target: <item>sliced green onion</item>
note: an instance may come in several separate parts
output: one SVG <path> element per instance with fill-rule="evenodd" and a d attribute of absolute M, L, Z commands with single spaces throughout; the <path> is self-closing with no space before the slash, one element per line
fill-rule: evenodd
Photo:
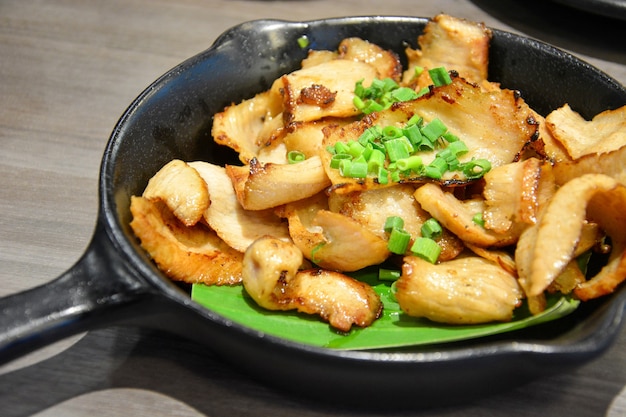
<path fill-rule="evenodd" d="M 406 142 L 399 138 L 395 138 L 387 141 L 384 143 L 387 154 L 391 162 L 395 162 L 400 159 L 407 158 L 410 156 L 409 152 L 406 145 L 407 139 Z"/>
<path fill-rule="evenodd" d="M 379 126 L 372 126 L 364 131 L 359 137 L 358 140 L 359 143 L 364 146 L 377 140 L 382 136 L 382 128 Z"/>
<path fill-rule="evenodd" d="M 438 67 L 429 70 L 429 74 L 432 80 L 434 85 L 438 87 L 448 85 L 452 83 L 452 80 L 447 70 L 443 67 Z"/>
<path fill-rule="evenodd" d="M 353 160 L 349 168 L 349 171 L 347 175 L 343 175 L 352 178 L 367 178 L 368 168 L 367 163 L 363 160 Z"/>
<path fill-rule="evenodd" d="M 443 229 L 439 223 L 435 218 L 430 218 L 425 221 L 421 228 L 421 235 L 424 237 L 434 239 L 440 238 L 443 232 Z"/>
<path fill-rule="evenodd" d="M 388 175 L 389 175 L 387 170 L 381 167 L 378 172 L 377 179 L 378 183 L 384 185 L 388 184 L 389 180 Z"/>
<path fill-rule="evenodd" d="M 337 142 L 336 142 L 334 146 L 335 150 L 335 154 L 348 154 L 349 152 L 349 148 L 347 144 L 343 142 L 339 141 Z"/>
<path fill-rule="evenodd" d="M 378 173 L 381 168 L 384 167 L 385 159 L 386 159 L 385 154 L 381 151 L 377 149 L 373 149 L 368 159 L 368 172 L 373 173 Z"/>
<path fill-rule="evenodd" d="M 402 130 L 401 128 L 394 126 L 390 125 L 383 128 L 382 131 L 383 136 L 383 140 L 386 140 L 398 138 L 404 136 L 403 128 Z"/>
<path fill-rule="evenodd" d="M 469 150 L 467 146 L 464 142 L 458 140 L 451 143 L 450 142 L 448 146 L 446 149 L 450 150 L 451 153 L 456 157 L 460 156 L 467 153 Z"/>
<path fill-rule="evenodd" d="M 425 171 L 424 172 L 425 176 L 430 178 L 437 179 L 441 179 L 444 173 L 448 170 L 449 166 L 444 158 L 436 157 L 429 165 L 425 167 Z"/>
<path fill-rule="evenodd" d="M 411 237 L 409 233 L 402 229 L 396 228 L 392 228 L 387 245 L 388 250 L 392 253 L 401 255 L 405 253 L 408 247 Z"/>
<path fill-rule="evenodd" d="M 353 99 L 353 105 L 360 111 L 362 111 L 366 106 L 366 102 L 357 95 L 355 95 L 355 97 Z"/>
<path fill-rule="evenodd" d="M 354 92 L 355 96 L 359 98 L 364 97 L 366 89 L 365 88 L 363 85 L 364 78 L 360 80 L 355 83 L 355 85 Z"/>
<path fill-rule="evenodd" d="M 424 138 L 422 134 L 418 125 L 417 124 L 408 125 L 403 131 L 404 136 L 408 138 L 415 148 L 418 148 L 421 143 L 423 142 Z"/>
<path fill-rule="evenodd" d="M 444 123 L 438 118 L 435 118 L 421 129 L 422 134 L 428 138 L 431 142 L 435 142 L 440 137 L 448 130 Z"/>
<path fill-rule="evenodd" d="M 423 124 L 423 118 L 420 116 L 416 114 L 415 114 L 408 120 L 406 125 L 409 126 L 411 126 L 415 125 L 419 127 L 421 127 Z"/>
<path fill-rule="evenodd" d="M 384 231 L 388 233 L 390 233 L 394 228 L 399 229 L 403 229 L 404 224 L 404 220 L 401 217 L 397 216 L 390 216 L 386 218 L 384 226 Z"/>
<path fill-rule="evenodd" d="M 474 223 L 484 228 L 485 226 L 485 222 L 483 217 L 483 213 L 479 213 L 481 212 L 477 213 L 472 217 L 473 224 Z"/>
<path fill-rule="evenodd" d="M 419 172 L 424 165 L 420 156 L 416 155 L 413 155 L 407 158 L 399 159 L 396 163 L 397 168 L 402 171 L 410 171 Z"/>
<path fill-rule="evenodd" d="M 373 100 L 369 100 L 363 109 L 361 109 L 363 113 L 368 114 L 381 111 L 385 109 L 385 107 L 381 104 L 380 104 Z"/>
<path fill-rule="evenodd" d="M 421 97 L 429 93 L 430 91 L 431 90 L 427 87 L 424 87 L 417 92 L 417 98 Z"/>
<path fill-rule="evenodd" d="M 441 247 L 432 239 L 424 237 L 417 237 L 414 242 L 411 248 L 412 254 L 434 264 L 437 260 L 441 252 Z"/>
<path fill-rule="evenodd" d="M 391 92 L 391 97 L 397 102 L 403 102 L 413 100 L 417 97 L 417 93 L 412 89 L 407 87 L 403 87 L 395 90 Z"/>
<path fill-rule="evenodd" d="M 448 143 L 452 143 L 456 142 L 460 140 L 457 136 L 449 132 L 447 132 L 442 135 L 442 136 Z"/>
<path fill-rule="evenodd" d="M 357 141 L 352 141 L 348 143 L 348 153 L 354 157 L 355 158 L 356 158 L 363 154 L 363 152 L 365 148 L 362 144 Z"/>
<path fill-rule="evenodd" d="M 463 172 L 467 179 L 478 179 L 483 177 L 491 168 L 491 164 L 488 160 L 484 159 L 475 159 L 463 164 Z"/>
<path fill-rule="evenodd" d="M 336 154 L 331 157 L 330 163 L 330 167 L 334 169 L 339 169 L 340 167 L 341 161 L 346 160 L 351 161 L 352 157 L 348 154 L 343 153 L 341 154 Z"/>
<path fill-rule="evenodd" d="M 299 151 L 291 151 L 287 153 L 288 164 L 292 164 L 304 161 L 306 158 L 305 154 Z"/>
<path fill-rule="evenodd" d="M 303 49 L 309 46 L 309 40 L 307 36 L 305 35 L 301 35 L 297 40 L 297 42 L 300 48 Z"/>
<path fill-rule="evenodd" d="M 341 159 L 339 162 L 339 166 L 338 168 L 341 176 L 345 177 L 349 177 L 352 163 L 352 159 L 348 159 Z"/>
<path fill-rule="evenodd" d="M 384 268 L 380 268 L 379 270 L 378 279 L 382 281 L 395 281 L 401 277 L 401 271 L 397 270 L 388 269 Z"/>
<path fill-rule="evenodd" d="M 319 242 L 311 251 L 311 261 L 315 263 L 319 263 L 321 259 L 317 257 L 317 252 L 323 248 L 326 244 L 326 242 Z"/>

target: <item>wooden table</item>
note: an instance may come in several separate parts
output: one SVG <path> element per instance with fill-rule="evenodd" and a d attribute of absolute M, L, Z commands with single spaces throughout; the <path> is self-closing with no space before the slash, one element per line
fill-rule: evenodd
<path fill-rule="evenodd" d="M 624 22 L 587 14 L 544 1 L 432 0 L 409 2 L 405 0 L 367 1 L 244 1 L 186 0 L 178 1 L 116 0 L 104 2 L 69 0 L 2 0 L 0 10 L 0 297 L 47 282 L 69 268 L 81 255 L 91 237 L 96 217 L 99 162 L 110 132 L 124 109 L 148 84 L 177 63 L 207 48 L 223 30 L 243 21 L 260 18 L 299 20 L 348 15 L 401 15 L 432 16 L 442 11 L 541 39 L 579 55 L 626 84 L 626 49 L 612 33 L 611 27 Z M 342 416 L 363 415 L 359 412 L 290 398 L 257 383 L 217 360 L 206 348 L 164 333 L 138 329 L 109 328 L 71 337 L 0 368 L 0 416 L 134 416 Z M 609 416 L 626 415 L 626 330 L 604 356 L 571 372 L 535 381 L 516 389 L 458 407 L 409 412 L 402 415 L 481 416 L 528 416 L 532 415 Z"/>

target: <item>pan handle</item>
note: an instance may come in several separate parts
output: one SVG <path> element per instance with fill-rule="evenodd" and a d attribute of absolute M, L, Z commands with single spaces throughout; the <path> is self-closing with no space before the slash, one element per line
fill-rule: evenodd
<path fill-rule="evenodd" d="M 128 317 L 127 308 L 135 305 L 149 294 L 150 286 L 127 266 L 98 222 L 94 236 L 82 257 L 67 271 L 53 281 L 20 293 L 0 298 L 0 365 L 36 349 L 77 333 L 103 326 Z"/>

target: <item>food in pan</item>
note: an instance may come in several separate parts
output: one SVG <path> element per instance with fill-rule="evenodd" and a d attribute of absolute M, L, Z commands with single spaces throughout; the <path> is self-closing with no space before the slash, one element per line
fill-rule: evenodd
<path fill-rule="evenodd" d="M 221 166 L 202 161 L 170 161 L 150 180 L 142 196 L 131 197 L 132 229 L 159 268 L 173 280 L 210 285 L 242 285 L 249 296 L 265 310 L 294 310 L 320 316 L 340 331 L 370 326 L 380 315 L 385 303 L 371 287 L 353 277 L 352 272 L 378 266 L 382 279 L 392 279 L 395 299 L 404 314 L 453 325 L 510 321 L 524 301 L 535 316 L 546 309 L 546 294 L 556 293 L 584 301 L 612 293 L 625 278 L 626 189 L 622 162 L 626 146 L 626 107 L 606 111 L 587 122 L 566 104 L 543 118 L 524 101 L 522 92 L 505 89 L 487 79 L 490 30 L 480 24 L 440 14 L 431 19 L 418 39 L 419 49 L 406 48 L 408 66 L 403 69 L 398 55 L 360 38 L 343 39 L 335 51 L 310 51 L 300 69 L 276 79 L 271 88 L 239 103 L 234 103 L 213 117 L 213 140 L 238 152 L 241 164 Z M 608 262 L 594 277 L 585 276 L 586 261 L 596 253 L 607 254 Z"/>

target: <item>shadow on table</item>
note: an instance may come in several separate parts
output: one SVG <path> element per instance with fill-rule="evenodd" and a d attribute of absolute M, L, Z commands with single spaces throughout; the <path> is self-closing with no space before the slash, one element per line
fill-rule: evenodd
<path fill-rule="evenodd" d="M 564 49 L 580 54 L 620 64 L 626 64 L 626 48 L 623 41 L 623 28 L 626 24 L 624 20 L 614 19 L 590 13 L 565 6 L 556 2 L 544 0 L 470 0 L 478 7 L 503 23 L 530 36 Z"/>
<path fill-rule="evenodd" d="M 370 417 L 387 415 L 402 416 L 479 416 L 488 411 L 490 415 L 514 417 L 539 413 L 550 415 L 579 415 L 601 415 L 617 394 L 612 378 L 591 376 L 597 383 L 595 401 L 585 401 L 589 387 L 575 372 L 543 379 L 503 394 L 477 400 L 462 407 L 422 410 L 417 402 L 414 411 L 393 410 L 393 398 L 389 399 L 389 412 L 347 409 L 339 406 L 313 402 L 278 392 L 249 378 L 221 361 L 203 345 L 162 332 L 130 328 L 111 328 L 89 332 L 76 343 L 56 356 L 0 376 L 0 408 L 2 417 L 26 417 L 83 395 L 107 389 L 132 388 L 158 393 L 179 401 L 205 415 L 215 417 L 231 417 L 269 415 L 276 417 L 297 415 L 301 417 L 342 416 Z M 605 373 L 614 366 L 608 358 L 605 364 L 596 365 L 593 373 Z M 621 373 L 614 377 L 622 381 Z M 385 383 L 374 379 L 371 383 Z"/>
<path fill-rule="evenodd" d="M 222 362 L 203 346 L 165 333 L 131 328 L 111 328 L 88 332 L 83 338 L 56 356 L 0 376 L 0 415 L 7 417 L 28 416 L 82 395 L 102 390 L 118 388 L 133 388 L 162 393 L 211 416 L 274 415 L 271 410 L 263 410 L 262 404 L 281 404 L 294 415 L 302 405 L 249 379 Z"/>

